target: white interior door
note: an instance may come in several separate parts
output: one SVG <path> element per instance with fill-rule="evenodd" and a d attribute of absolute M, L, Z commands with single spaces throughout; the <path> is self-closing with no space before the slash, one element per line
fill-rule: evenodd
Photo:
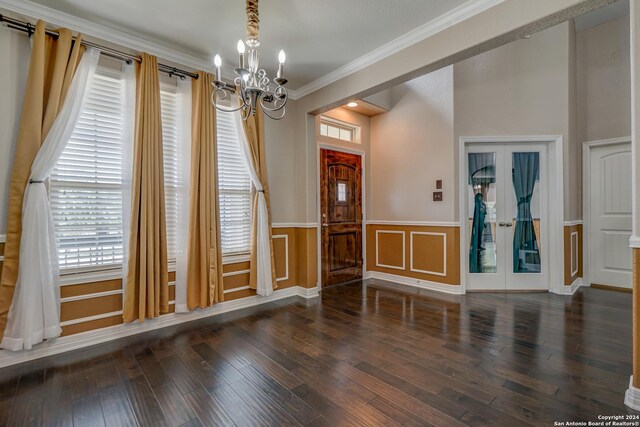
<path fill-rule="evenodd" d="M 548 236 L 548 195 L 546 145 L 512 144 L 467 145 L 466 161 L 467 179 L 466 209 L 467 214 L 467 273 L 469 290 L 532 290 L 549 289 L 549 264 L 548 251 L 543 248 Z"/>
<path fill-rule="evenodd" d="M 631 144 L 626 142 L 621 144 L 606 145 L 593 147 L 590 151 L 589 195 L 590 199 L 589 208 L 589 278 L 591 283 L 626 288 L 632 288 L 632 261 L 629 240 L 631 235 L 632 219 L 631 213 L 632 205 Z"/>

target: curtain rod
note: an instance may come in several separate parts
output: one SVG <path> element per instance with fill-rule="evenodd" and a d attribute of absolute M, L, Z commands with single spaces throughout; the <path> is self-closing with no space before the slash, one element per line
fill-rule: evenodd
<path fill-rule="evenodd" d="M 86 46 L 95 48 L 99 50 L 106 56 L 120 60 L 129 64 L 133 62 L 141 62 L 140 57 L 88 41 L 83 39 L 81 43 Z M 28 33 L 29 38 L 35 32 L 35 25 L 5 16 L 0 13 L 0 22 L 4 22 L 9 28 Z M 164 72 L 172 76 L 176 76 L 181 79 L 188 77 L 194 79 L 198 79 L 198 75 L 194 73 L 163 64 L 158 63 L 158 67 L 159 71 Z M 46 29 L 46 34 L 56 38 L 60 35 L 57 31 Z"/>

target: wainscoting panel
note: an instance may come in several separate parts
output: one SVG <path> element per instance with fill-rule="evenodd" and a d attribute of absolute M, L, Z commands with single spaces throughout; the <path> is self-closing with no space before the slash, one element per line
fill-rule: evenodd
<path fill-rule="evenodd" d="M 583 262 L 582 233 L 583 228 L 582 224 L 576 224 L 572 225 L 564 225 L 564 284 L 568 286 L 572 285 L 576 279 L 583 277 Z"/>
<path fill-rule="evenodd" d="M 315 288 L 318 284 L 318 235 L 318 231 L 317 227 L 309 228 L 300 228 L 295 228 L 294 249 L 290 250 L 292 254 L 295 253 L 295 257 L 294 261 L 290 260 L 290 264 L 296 272 L 295 279 L 296 285 L 308 288 Z M 281 234 L 283 229 L 277 229 L 276 232 Z"/>
<path fill-rule="evenodd" d="M 426 232 L 412 231 L 410 234 L 410 271 L 418 273 L 431 274 L 447 277 L 447 233 L 441 232 Z"/>
<path fill-rule="evenodd" d="M 123 295 L 121 278 L 94 282 L 61 286 L 61 305 L 62 335 L 70 335 L 116 325 L 122 324 L 122 301 Z M 294 286 L 315 287 L 317 282 L 317 270 L 316 263 L 317 227 L 275 227 L 273 235 L 274 258 L 278 289 L 284 289 Z M 225 264 L 223 268 L 224 301 L 232 301 L 256 295 L 255 291 L 249 288 L 249 278 L 250 262 L 243 260 L 233 263 Z M 169 272 L 170 285 L 169 289 L 170 313 L 175 311 L 175 272 Z M 0 243 L 0 266 L 4 247 L 4 243 Z"/>
<path fill-rule="evenodd" d="M 460 281 L 459 276 L 459 226 L 455 225 L 429 226 L 395 224 L 367 224 L 367 271 L 373 271 L 451 285 L 459 285 Z"/>
<path fill-rule="evenodd" d="M 289 280 L 289 259 L 290 255 L 289 244 L 289 234 L 275 234 L 272 236 L 273 242 L 274 257 L 276 277 L 277 282 L 285 282 Z"/>
<path fill-rule="evenodd" d="M 375 230 L 375 267 L 380 268 L 399 270 L 405 270 L 406 262 L 406 232 L 403 230 Z"/>

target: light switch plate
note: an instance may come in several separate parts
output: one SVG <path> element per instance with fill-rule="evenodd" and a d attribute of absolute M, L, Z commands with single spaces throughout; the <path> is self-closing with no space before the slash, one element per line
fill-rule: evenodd
<path fill-rule="evenodd" d="M 436 191 L 438 192 L 433 192 L 433 201 L 442 201 L 443 199 L 443 192 L 441 191 Z"/>

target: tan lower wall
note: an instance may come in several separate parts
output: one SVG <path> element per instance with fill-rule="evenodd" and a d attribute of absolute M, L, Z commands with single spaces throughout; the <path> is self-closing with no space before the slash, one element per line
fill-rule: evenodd
<path fill-rule="evenodd" d="M 0 276 L 1 278 L 3 263 L 2 258 L 4 253 L 5 243 L 4 241 L 0 241 Z"/>
<path fill-rule="evenodd" d="M 88 320 L 62 326 L 62 335 L 69 335 L 121 324 L 122 320 L 121 314 L 95 319 L 90 317 L 122 311 L 122 279 L 112 279 L 98 282 L 61 286 L 61 298 L 81 298 L 61 303 L 61 322 Z M 317 228 L 308 228 L 290 227 L 286 228 L 273 228 L 274 258 L 278 289 L 284 289 L 292 286 L 315 287 L 317 280 Z M 249 261 L 223 265 L 223 284 L 225 291 L 225 301 L 230 301 L 255 295 L 255 291 L 247 288 L 249 284 Z M 175 286 L 171 285 L 169 289 L 169 301 L 175 301 Z M 169 282 L 175 282 L 175 272 L 169 272 Z M 0 258 L 4 251 L 4 243 L 0 241 Z M 174 312 L 175 306 L 172 302 L 169 312 Z M 0 275 L 3 262 L 0 261 Z"/>
<path fill-rule="evenodd" d="M 565 226 L 564 229 L 564 284 L 569 286 L 579 277 L 583 277 L 582 231 L 582 225 L 578 224 L 579 225 Z"/>
<path fill-rule="evenodd" d="M 459 227 L 395 225 L 388 225 L 368 224 L 366 228 L 367 238 L 367 270 L 397 275 L 446 284 L 455 285 L 460 285 Z"/>

